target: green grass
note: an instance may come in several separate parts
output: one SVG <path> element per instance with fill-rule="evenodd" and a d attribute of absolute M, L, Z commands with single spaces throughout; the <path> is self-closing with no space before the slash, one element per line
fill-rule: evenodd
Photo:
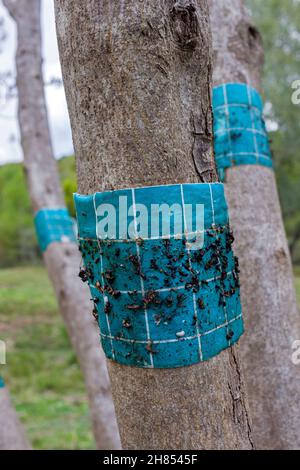
<path fill-rule="evenodd" d="M 59 315 L 55 298 L 44 267 L 28 267 L 0 270 L 0 338 L 7 343 L 7 366 L 1 366 L 0 370 L 11 392 L 12 398 L 26 429 L 29 438 L 36 449 L 93 449 L 94 443 L 90 428 L 90 422 L 87 401 L 82 378 L 76 359 L 70 345 L 63 323 Z"/>

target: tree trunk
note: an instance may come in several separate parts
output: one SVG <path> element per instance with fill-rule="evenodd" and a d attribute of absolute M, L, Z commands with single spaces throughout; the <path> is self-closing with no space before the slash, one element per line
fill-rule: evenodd
<path fill-rule="evenodd" d="M 247 334 L 241 339 L 241 350 L 248 389 L 253 427 L 257 447 L 267 449 L 295 449 L 300 447 L 300 369 L 291 360 L 293 341 L 300 338 L 300 321 L 295 294 L 292 268 L 281 213 L 273 170 L 262 166 L 246 165 L 229 168 L 226 174 L 226 191 L 232 225 L 236 236 L 236 252 L 240 259 L 241 271 L 241 294 Z M 250 22 L 242 0 L 233 0 L 229 3 L 225 0 L 210 0 L 214 55 L 214 85 L 236 82 L 248 83 L 260 91 L 263 59 L 263 50 L 260 35 Z"/>
<path fill-rule="evenodd" d="M 23 428 L 19 420 L 16 412 L 12 405 L 7 388 L 1 385 L 2 381 L 0 376 L 0 444 L 0 450 L 29 450 L 30 446 L 25 436 Z"/>
<path fill-rule="evenodd" d="M 19 107 L 19 119 L 26 177 L 34 211 L 45 208 L 56 208 L 65 206 L 55 159 L 52 150 L 47 117 L 42 73 L 40 10 L 40 0 L 5 0 L 4 3 L 17 24 L 18 42 L 16 58 Z M 49 276 L 54 286 L 60 309 L 62 315 L 84 376 L 90 405 L 91 416 L 97 447 L 104 449 L 116 449 L 120 446 L 108 375 L 103 353 L 99 345 L 99 336 L 90 311 L 88 288 L 82 285 L 77 275 L 80 263 L 77 243 L 66 243 L 51 243 L 43 254 Z"/>
<path fill-rule="evenodd" d="M 210 92 L 211 78 L 211 39 L 208 21 L 208 9 L 206 1 L 178 1 L 164 0 L 157 2 L 91 0 L 84 2 L 77 0 L 55 1 L 58 41 L 77 160 L 79 192 L 88 194 L 109 189 L 188 182 L 204 182 L 217 181 L 212 149 L 211 106 Z M 169 369 L 140 369 L 108 361 L 113 393 L 123 446 L 127 449 L 252 449 L 251 434 L 244 389 L 236 347 L 231 347 L 210 360 L 192 366 Z"/>

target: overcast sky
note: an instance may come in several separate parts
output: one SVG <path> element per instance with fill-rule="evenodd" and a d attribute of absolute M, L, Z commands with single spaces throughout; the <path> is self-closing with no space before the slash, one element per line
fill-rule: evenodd
<path fill-rule="evenodd" d="M 55 156 L 60 157 L 65 155 L 69 155 L 73 152 L 71 135 L 66 102 L 62 85 L 58 88 L 54 86 L 47 86 L 45 87 L 52 140 Z M 19 144 L 19 134 L 18 125 L 16 117 L 17 103 L 16 99 L 11 100 L 8 104 L 4 104 L 0 98 L 0 164 L 22 160 L 22 151 Z M 55 30 L 54 13 L 53 0 L 42 0 L 42 31 L 43 37 L 44 79 L 47 83 L 52 77 L 61 77 L 61 72 L 58 54 Z M 0 17 L 4 18 L 4 28 L 8 38 L 1 44 L 0 65 L 0 74 L 9 70 L 15 71 L 14 59 L 16 44 L 16 31 L 14 23 L 10 18 L 0 0 Z"/>

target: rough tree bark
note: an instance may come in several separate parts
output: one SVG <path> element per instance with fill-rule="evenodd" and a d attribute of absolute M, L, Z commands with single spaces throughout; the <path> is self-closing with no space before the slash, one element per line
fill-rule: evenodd
<path fill-rule="evenodd" d="M 18 108 L 22 147 L 24 155 L 24 166 L 30 195 L 34 212 L 43 208 L 65 207 L 56 164 L 52 150 L 47 118 L 42 71 L 40 12 L 40 0 L 4 0 L 5 5 L 16 22 L 18 35 L 18 43 L 16 57 L 18 98 L 20 103 Z M 91 417 L 97 448 L 108 449 L 119 448 L 120 444 L 108 375 L 103 353 L 99 344 L 99 336 L 90 312 L 88 287 L 82 285 L 77 275 L 80 264 L 77 243 L 51 243 L 44 253 L 44 260 L 51 280 L 54 286 L 59 305 L 73 346 L 78 358 L 85 380 L 90 406 Z"/>
<path fill-rule="evenodd" d="M 1 387 L 0 390 L 0 450 L 29 450 L 30 446 L 27 440 L 22 426 L 19 420 L 16 412 L 11 402 L 8 390 L 6 387 Z"/>
<path fill-rule="evenodd" d="M 208 21 L 207 1 L 180 1 L 162 0 L 158 2 L 124 0 L 117 2 L 106 0 L 91 0 L 84 2 L 77 0 L 55 0 L 58 41 L 76 154 L 79 192 L 86 194 L 109 189 L 173 183 L 217 181 L 213 157 L 210 86 L 211 82 L 211 39 Z M 113 393 L 123 446 L 127 449 L 161 449 L 165 448 L 192 449 L 249 449 L 253 447 L 247 407 L 237 350 L 234 346 L 207 362 L 188 367 L 173 369 L 139 369 L 108 361 Z"/>
<path fill-rule="evenodd" d="M 235 166 L 227 170 L 226 179 L 226 191 L 232 225 L 236 236 L 235 248 L 240 260 L 241 270 L 241 287 L 242 301 L 247 333 L 241 341 L 241 351 L 248 389 L 253 428 L 258 448 L 277 449 L 295 449 L 300 447 L 300 368 L 292 363 L 291 358 L 293 341 L 300 338 L 300 319 L 297 307 L 291 262 L 283 224 L 274 175 L 273 171 L 263 166 Z M 225 0 L 210 0 L 214 56 L 214 85 L 230 82 L 248 83 L 260 91 L 263 60 L 263 49 L 260 34 L 251 23 L 242 0 L 231 0 L 230 4 Z"/>

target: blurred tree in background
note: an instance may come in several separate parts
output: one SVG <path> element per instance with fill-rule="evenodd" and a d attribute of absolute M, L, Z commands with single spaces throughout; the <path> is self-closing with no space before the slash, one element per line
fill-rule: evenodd
<path fill-rule="evenodd" d="M 253 18 L 263 37 L 265 49 L 264 88 L 264 96 L 266 103 L 265 113 L 271 128 L 270 136 L 272 140 L 276 173 L 283 213 L 294 264 L 300 265 L 300 106 L 292 103 L 291 98 L 293 91 L 292 84 L 295 80 L 300 79 L 300 0 L 247 0 L 248 5 L 253 14 Z M 39 252 L 35 236 L 32 218 L 32 214 L 21 166 L 14 163 L 0 167 L 0 267 L 36 261 L 39 257 Z M 73 157 L 67 157 L 59 160 L 59 168 L 67 205 L 72 216 L 74 216 L 73 193 L 76 189 L 75 164 Z"/>
<path fill-rule="evenodd" d="M 265 58 L 264 79 L 263 83 L 265 99 L 267 103 L 266 110 L 266 116 L 268 120 L 276 130 L 270 133 L 276 169 L 276 173 L 284 219 L 294 264 L 300 264 L 300 117 L 300 106 L 292 103 L 291 98 L 293 93 L 292 84 L 295 80 L 300 79 L 300 0 L 246 0 L 252 13 L 254 21 L 262 34 L 265 48 Z"/>
<path fill-rule="evenodd" d="M 0 167 L 0 268 L 23 264 L 38 262 L 40 258 L 40 254 L 34 228 L 31 206 L 23 172 L 23 168 L 22 164 L 7 164 Z M 61 159 L 58 163 L 60 175 L 65 194 L 66 203 L 71 215 L 74 217 L 75 213 L 73 202 L 73 194 L 76 190 L 75 165 L 74 157 L 66 157 Z"/>
<path fill-rule="evenodd" d="M 33 261 L 37 256 L 37 245 L 34 232 L 31 207 L 30 206 L 29 198 L 25 184 L 22 167 L 20 164 L 10 164 L 0 167 L 0 267 L 12 265 L 21 260 L 27 261 Z"/>

